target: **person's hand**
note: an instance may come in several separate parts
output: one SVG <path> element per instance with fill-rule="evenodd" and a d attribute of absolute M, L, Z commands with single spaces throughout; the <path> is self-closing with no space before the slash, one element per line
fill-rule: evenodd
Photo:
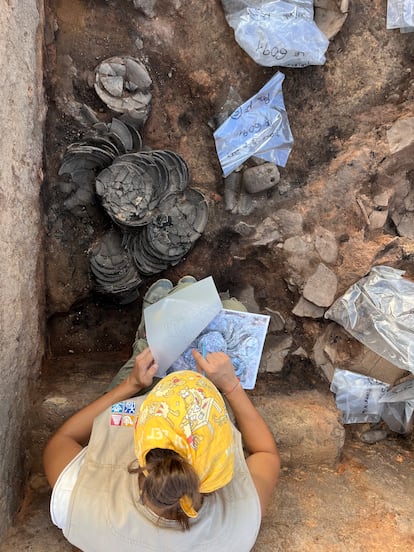
<path fill-rule="evenodd" d="M 197 369 L 200 373 L 204 373 L 214 384 L 217 388 L 225 394 L 230 392 L 239 381 L 235 374 L 233 365 L 228 355 L 222 352 L 216 352 L 207 354 L 205 359 L 196 349 L 193 349 L 192 353 L 197 365 Z"/>
<path fill-rule="evenodd" d="M 131 372 L 128 377 L 131 384 L 140 389 L 148 387 L 152 384 L 153 378 L 159 366 L 155 362 L 152 353 L 148 346 L 144 351 L 139 354 L 135 359 L 134 366 Z"/>

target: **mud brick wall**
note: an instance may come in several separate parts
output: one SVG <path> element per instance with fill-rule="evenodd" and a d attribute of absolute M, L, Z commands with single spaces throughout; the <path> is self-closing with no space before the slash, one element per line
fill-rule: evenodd
<path fill-rule="evenodd" d="M 42 231 L 39 199 L 41 176 L 44 109 L 42 86 L 42 72 L 43 0 L 1 0 L 0 7 L 0 71 L 1 76 L 0 97 L 0 228 L 1 243 L 0 250 L 1 275 L 0 300 L 0 542 L 11 521 L 19 503 L 25 478 L 24 451 L 25 434 L 29 423 L 27 412 L 32 388 L 39 370 L 42 352 L 42 296 L 44 287 L 42 283 Z"/>

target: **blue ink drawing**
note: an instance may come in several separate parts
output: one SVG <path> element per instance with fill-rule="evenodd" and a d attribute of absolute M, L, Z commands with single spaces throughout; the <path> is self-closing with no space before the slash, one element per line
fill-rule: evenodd
<path fill-rule="evenodd" d="M 196 349 L 203 355 L 220 351 L 228 354 L 232 361 L 237 375 L 245 389 L 254 389 L 270 317 L 265 315 L 235 311 L 223 309 L 190 345 L 186 351 L 172 364 L 167 373 L 182 370 L 196 370 L 196 363 L 191 353 L 192 349 Z"/>

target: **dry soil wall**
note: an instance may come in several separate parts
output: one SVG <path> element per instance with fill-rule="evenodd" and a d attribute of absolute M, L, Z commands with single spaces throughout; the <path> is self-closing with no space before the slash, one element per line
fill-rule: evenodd
<path fill-rule="evenodd" d="M 2 271 L 0 293 L 0 540 L 4 534 L 17 508 L 24 479 L 24 437 L 28 424 L 27 409 L 32 385 L 39 371 L 42 348 L 42 260 L 41 249 L 42 235 L 39 197 L 41 178 L 44 103 L 42 89 L 42 60 L 43 0 L 0 0 L 0 119 L 2 127 L 0 134 L 0 234 L 1 238 L 0 257 Z"/>

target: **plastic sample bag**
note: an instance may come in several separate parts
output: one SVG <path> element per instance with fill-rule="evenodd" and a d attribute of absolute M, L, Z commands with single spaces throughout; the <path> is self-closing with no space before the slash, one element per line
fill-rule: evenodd
<path fill-rule="evenodd" d="M 389 386 L 384 382 L 346 370 L 336 369 L 331 384 L 330 389 L 336 396 L 336 406 L 342 413 L 342 421 L 344 424 L 357 423 L 375 423 L 380 421 L 383 408 L 383 404 L 379 401 L 386 393 Z"/>
<path fill-rule="evenodd" d="M 414 0 L 388 0 L 387 7 L 387 18 L 386 29 L 394 29 L 398 28 L 402 29 L 406 29 L 413 33 L 414 29 Z"/>
<path fill-rule="evenodd" d="M 371 270 L 370 274 L 353 285 L 343 296 L 336 300 L 325 314 L 325 318 L 333 320 L 344 327 L 347 332 L 376 353 L 403 370 L 408 370 L 414 373 L 414 283 L 407 279 L 403 278 L 404 271 L 385 266 L 377 266 Z"/>
<path fill-rule="evenodd" d="M 329 40 L 319 29 L 313 19 L 313 0 L 275 0 L 271 1 L 255 0 L 222 0 L 224 10 L 228 24 L 234 29 L 236 41 L 256 63 L 266 66 L 304 67 L 310 65 L 322 65 L 326 62 L 325 53 L 329 44 Z"/>
<path fill-rule="evenodd" d="M 380 400 L 383 406 L 382 418 L 391 430 L 403 434 L 410 433 L 414 425 L 414 380 L 410 380 L 391 388 Z"/>
<path fill-rule="evenodd" d="M 278 71 L 258 93 L 235 110 L 229 118 L 215 131 L 214 136 L 217 151 L 224 177 L 228 175 L 250 157 L 254 155 L 260 158 L 284 167 L 286 163 L 293 145 L 293 139 L 283 99 L 282 86 L 284 75 Z"/>

